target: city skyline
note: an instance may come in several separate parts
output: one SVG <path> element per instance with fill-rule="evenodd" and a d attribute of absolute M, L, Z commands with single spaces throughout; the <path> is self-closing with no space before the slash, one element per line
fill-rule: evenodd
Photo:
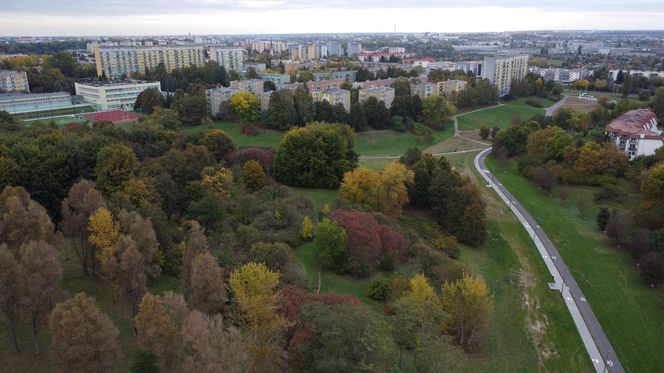
<path fill-rule="evenodd" d="M 617 1 L 588 1 L 582 2 L 560 1 L 529 2 L 509 0 L 493 0 L 474 5 L 456 0 L 441 2 L 423 0 L 407 2 L 385 1 L 354 2 L 343 0 L 320 2 L 273 0 L 262 1 L 246 0 L 130 1 L 124 0 L 103 0 L 92 3 L 79 0 L 58 1 L 57 6 L 44 0 L 5 3 L 0 13 L 4 21 L 0 25 L 0 35 L 7 36 L 172 35 L 199 34 L 269 34 L 392 32 L 396 24 L 398 32 L 483 32 L 549 30 L 653 30 L 662 28 L 661 20 L 664 16 L 664 3 L 652 0 L 641 0 L 630 3 L 629 9 Z"/>

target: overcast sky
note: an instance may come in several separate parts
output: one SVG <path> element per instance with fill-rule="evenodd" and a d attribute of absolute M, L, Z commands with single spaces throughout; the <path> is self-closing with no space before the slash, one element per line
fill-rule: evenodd
<path fill-rule="evenodd" d="M 482 1 L 454 0 L 261 0 L 0 0 L 0 36 L 60 35 L 140 35 L 284 33 L 308 33 L 391 32 L 395 24 L 400 32 L 455 32 L 572 29 L 594 29 L 639 30 L 664 28 L 664 0 L 558 0 L 494 0 Z"/>

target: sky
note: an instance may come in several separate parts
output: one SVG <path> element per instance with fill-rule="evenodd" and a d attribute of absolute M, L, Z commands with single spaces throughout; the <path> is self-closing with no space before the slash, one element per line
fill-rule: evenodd
<path fill-rule="evenodd" d="M 613 0 L 490 0 L 486 1 L 450 0 L 201 0 L 0 0 L 0 36 L 58 36 L 129 35 L 241 34 L 330 33 L 377 32 L 392 32 L 395 24 L 398 32 L 469 32 L 537 30 L 652 30 L 664 28 L 664 0 L 634 0 L 629 2 Z"/>

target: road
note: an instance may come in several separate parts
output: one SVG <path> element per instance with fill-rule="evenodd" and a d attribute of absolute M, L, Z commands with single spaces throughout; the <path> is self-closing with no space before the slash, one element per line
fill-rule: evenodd
<path fill-rule="evenodd" d="M 564 96 L 562 99 L 547 108 L 546 107 L 545 116 L 549 117 L 553 116 L 556 111 L 565 104 L 569 96 Z"/>
<path fill-rule="evenodd" d="M 560 291 L 590 357 L 597 372 L 625 372 L 610 343 L 581 290 L 554 245 L 536 221 L 522 206 L 514 197 L 486 167 L 485 160 L 492 148 L 486 148 L 475 157 L 474 162 L 475 167 L 489 185 L 509 207 L 524 227 L 533 240 L 542 258 L 553 277 L 554 282 L 548 285 L 553 289 Z"/>

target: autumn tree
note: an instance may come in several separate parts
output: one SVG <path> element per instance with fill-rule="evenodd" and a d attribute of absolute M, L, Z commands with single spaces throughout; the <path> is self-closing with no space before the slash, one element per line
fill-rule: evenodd
<path fill-rule="evenodd" d="M 220 129 L 213 129 L 204 133 L 201 142 L 214 156 L 217 161 L 220 162 L 231 152 L 236 148 L 235 144 L 228 134 L 224 131 Z"/>
<path fill-rule="evenodd" d="M 167 292 L 161 296 L 155 296 L 148 293 L 143 297 L 134 320 L 138 344 L 143 348 L 152 351 L 155 355 L 163 372 L 176 372 L 180 355 L 179 350 L 182 342 L 180 332 L 182 323 L 188 312 L 187 305 L 182 296 L 171 292 Z"/>
<path fill-rule="evenodd" d="M 364 167 L 360 167 L 352 171 L 346 173 L 340 187 L 340 194 L 345 198 L 354 202 L 367 205 L 390 216 L 397 217 L 401 214 L 403 207 L 408 201 L 408 186 L 414 181 L 414 173 L 401 163 L 397 162 L 393 162 L 376 171 Z"/>
<path fill-rule="evenodd" d="M 245 162 L 242 168 L 242 181 L 246 189 L 252 192 L 258 191 L 267 184 L 267 178 L 264 170 L 259 161 L 251 159 Z"/>
<path fill-rule="evenodd" d="M 131 149 L 119 143 L 106 146 L 100 149 L 97 156 L 97 163 L 94 172 L 97 178 L 96 183 L 98 188 L 103 192 L 108 194 L 122 190 L 125 184 L 130 178 L 134 176 L 139 164 L 137 157 Z"/>
<path fill-rule="evenodd" d="M 198 222 L 192 220 L 190 223 L 189 230 L 184 241 L 184 249 L 182 259 L 182 267 L 180 275 L 185 295 L 189 296 L 191 289 L 192 265 L 195 258 L 209 249 L 208 241 L 203 228 Z"/>
<path fill-rule="evenodd" d="M 11 332 L 13 346 L 16 353 L 20 351 L 17 334 L 20 312 L 19 314 L 20 291 L 19 287 L 20 275 L 20 269 L 15 257 L 9 250 L 6 244 L 2 243 L 0 246 L 0 311 L 9 325 L 9 329 Z"/>
<path fill-rule="evenodd" d="M 222 199 L 227 199 L 230 195 L 230 190 L 233 184 L 233 175 L 231 171 L 223 166 L 216 169 L 213 167 L 206 167 L 202 172 L 201 186 L 210 193 L 213 194 Z"/>
<path fill-rule="evenodd" d="M 57 257 L 58 252 L 52 245 L 44 241 L 30 241 L 22 246 L 20 250 L 21 289 L 22 305 L 28 311 L 32 329 L 33 342 L 36 353 L 40 353 L 39 334 L 42 324 L 47 318 L 55 304 L 64 294 L 60 286 L 62 278 L 62 267 Z"/>
<path fill-rule="evenodd" d="M 100 207 L 89 217 L 88 228 L 89 235 L 88 238 L 89 242 L 97 248 L 97 252 L 114 245 L 118 238 L 119 234 L 119 228 L 110 211 L 104 207 Z"/>
<path fill-rule="evenodd" d="M 456 336 L 457 342 L 461 345 L 469 349 L 477 347 L 482 343 L 488 328 L 493 320 L 494 308 L 492 296 L 489 292 L 486 282 L 481 277 L 465 274 L 462 278 L 454 282 L 450 282 L 443 285 L 442 296 L 443 307 L 445 311 L 449 313 L 451 317 L 451 327 Z"/>
<path fill-rule="evenodd" d="M 101 265 L 101 269 L 106 278 L 112 283 L 127 300 L 131 306 L 132 314 L 137 312 L 138 304 L 143 296 L 147 286 L 147 279 L 146 268 L 144 264 L 144 259 L 135 241 L 128 235 L 121 234 L 113 245 L 103 248 L 97 255 Z"/>
<path fill-rule="evenodd" d="M 34 240 L 41 240 L 51 243 L 59 243 L 58 237 L 55 233 L 55 227 L 45 209 L 38 203 L 31 199 L 29 193 L 22 187 L 6 186 L 0 195 L 0 242 L 6 244 L 8 248 L 14 255 L 18 255 L 19 248 L 23 243 Z"/>
<path fill-rule="evenodd" d="M 258 99 L 252 93 L 246 92 L 240 92 L 233 95 L 229 101 L 229 109 L 232 116 L 237 120 L 243 123 L 253 123 L 258 121 L 260 108 Z"/>
<path fill-rule="evenodd" d="M 71 186 L 68 195 L 62 202 L 60 229 L 69 238 L 83 269 L 85 275 L 94 274 L 96 267 L 95 246 L 91 244 L 88 238 L 89 236 L 88 225 L 90 217 L 99 208 L 106 207 L 106 203 L 102 195 L 95 188 L 93 182 L 86 180 L 82 180 Z"/>
<path fill-rule="evenodd" d="M 161 255 L 160 249 L 152 221 L 148 218 L 144 218 L 136 211 L 129 212 L 125 210 L 121 210 L 118 215 L 120 229 L 120 233 L 127 235 L 133 240 L 141 257 L 141 262 L 138 264 L 142 266 L 144 272 L 150 280 L 155 280 L 159 277 L 161 270 L 159 263 Z"/>
<path fill-rule="evenodd" d="M 302 225 L 301 235 L 303 239 L 308 241 L 313 239 L 314 227 L 311 219 L 308 215 L 304 217 Z"/>
<path fill-rule="evenodd" d="M 113 371 L 118 365 L 122 357 L 118 340 L 119 331 L 113 324 L 109 317 L 100 310 L 95 301 L 84 293 L 79 293 L 72 298 L 55 306 L 50 316 L 49 327 L 51 338 L 51 349 L 53 362 L 63 371 L 74 372 L 102 372 Z"/>
<path fill-rule="evenodd" d="M 239 268 L 231 274 L 229 283 L 247 326 L 253 335 L 249 347 L 252 358 L 251 371 L 276 371 L 283 363 L 281 353 L 284 333 L 289 324 L 276 310 L 277 295 L 276 291 L 279 281 L 279 274 L 268 269 L 265 265 L 251 262 Z"/>
<path fill-rule="evenodd" d="M 216 258 L 207 252 L 196 255 L 192 263 L 191 276 L 191 292 L 190 303 L 192 307 L 202 312 L 209 314 L 214 314 L 219 312 L 223 307 L 227 300 L 226 291 L 224 285 L 222 269 L 220 267 Z"/>

